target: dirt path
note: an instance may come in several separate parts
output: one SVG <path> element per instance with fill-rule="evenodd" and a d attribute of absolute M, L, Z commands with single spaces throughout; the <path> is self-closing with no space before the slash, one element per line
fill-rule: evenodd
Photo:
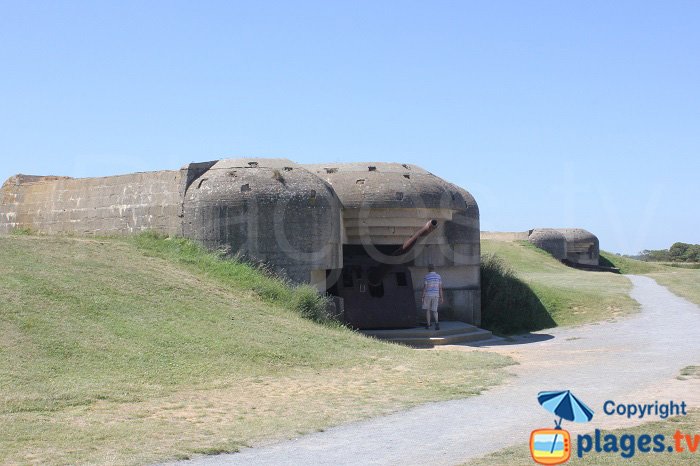
<path fill-rule="evenodd" d="M 629 276 L 634 286 L 630 295 L 642 305 L 641 313 L 618 321 L 550 331 L 519 339 L 513 344 L 495 346 L 484 349 L 511 355 L 521 363 L 512 370 L 517 376 L 509 383 L 472 398 L 429 404 L 388 416 L 342 426 L 267 447 L 248 449 L 236 454 L 201 458 L 183 463 L 189 465 L 280 465 L 396 464 L 409 465 L 436 464 L 454 465 L 508 446 L 527 442 L 531 429 L 553 426 L 553 416 L 537 405 L 536 396 L 539 391 L 569 389 L 596 411 L 595 423 L 587 424 L 564 423 L 563 427 L 573 434 L 597 428 L 624 425 L 634 421 L 603 415 L 601 408 L 606 399 L 627 403 L 653 402 L 661 396 L 700 407 L 700 396 L 697 381 L 679 381 L 675 379 L 682 367 L 700 363 L 700 307 L 676 296 L 648 277 Z M 463 347 L 452 349 L 470 351 L 475 349 Z"/>

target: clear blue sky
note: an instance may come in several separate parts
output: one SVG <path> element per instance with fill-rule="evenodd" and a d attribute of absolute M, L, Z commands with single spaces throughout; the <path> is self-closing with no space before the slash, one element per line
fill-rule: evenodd
<path fill-rule="evenodd" d="M 236 2 L 0 1 L 0 179 L 16 173 L 93 176 L 181 167 L 184 163 L 232 156 L 283 157 L 302 162 L 375 160 L 415 163 L 470 190 L 480 204 L 483 230 L 514 231 L 540 226 L 584 227 L 598 235 L 604 249 L 631 254 L 645 248 L 664 248 L 676 241 L 700 243 L 700 6 L 698 1 L 400 1 Z"/>

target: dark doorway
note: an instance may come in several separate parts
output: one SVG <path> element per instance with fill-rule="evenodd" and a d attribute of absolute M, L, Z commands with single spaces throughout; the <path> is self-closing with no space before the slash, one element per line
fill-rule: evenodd
<path fill-rule="evenodd" d="M 381 264 L 369 256 L 362 245 L 344 245 L 343 250 L 344 266 L 339 279 L 331 291 L 344 299 L 345 319 L 354 328 L 367 329 L 394 328 L 408 328 L 417 326 L 417 314 L 413 287 L 410 272 L 406 264 L 388 266 Z M 389 254 L 401 246 L 377 246 L 382 253 Z"/>

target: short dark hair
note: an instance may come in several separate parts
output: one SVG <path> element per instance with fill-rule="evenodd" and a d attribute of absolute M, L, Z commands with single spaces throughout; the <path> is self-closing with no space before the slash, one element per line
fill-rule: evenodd
<path fill-rule="evenodd" d="M 428 266 L 428 270 L 429 272 L 433 272 L 435 270 L 435 266 L 433 264 L 429 264 Z"/>

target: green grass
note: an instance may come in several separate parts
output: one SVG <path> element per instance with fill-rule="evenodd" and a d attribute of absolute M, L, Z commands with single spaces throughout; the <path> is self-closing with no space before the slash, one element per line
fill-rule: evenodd
<path fill-rule="evenodd" d="M 700 449 L 694 453 L 686 451 L 682 453 L 641 453 L 637 452 L 633 458 L 629 459 L 621 457 L 620 453 L 602 453 L 590 452 L 578 458 L 576 451 L 577 445 L 576 436 L 572 434 L 572 456 L 566 465 L 600 465 L 621 466 L 630 464 L 652 466 L 683 465 L 696 465 L 700 463 Z M 602 431 L 602 435 L 612 433 L 618 436 L 627 435 L 634 435 L 636 439 L 639 435 L 647 434 L 653 436 L 657 434 L 662 434 L 666 437 L 665 444 L 669 445 L 673 444 L 673 434 L 678 430 L 686 434 L 696 435 L 700 433 L 700 410 L 690 410 L 687 416 L 681 416 L 643 424 L 636 427 L 606 431 Z M 531 458 L 527 443 L 523 443 L 517 446 L 507 448 L 467 463 L 465 466 L 487 466 L 497 465 L 530 466 L 535 464 Z"/>
<path fill-rule="evenodd" d="M 696 379 L 700 379 L 700 366 L 693 365 L 687 366 L 682 369 L 677 377 L 680 380 Z"/>
<path fill-rule="evenodd" d="M 609 265 L 619 268 L 621 274 L 644 274 L 667 270 L 666 266 L 657 263 L 641 261 L 621 256 L 605 251 L 600 251 L 601 265 Z"/>
<path fill-rule="evenodd" d="M 503 322 L 507 322 L 520 318 L 517 314 L 536 315 L 537 319 L 529 319 L 529 327 L 516 330 L 537 330 L 554 326 L 575 325 L 614 318 L 634 312 L 638 309 L 638 304 L 628 296 L 631 286 L 630 281 L 620 275 L 606 272 L 590 272 L 574 269 L 562 264 L 547 253 L 524 241 L 509 242 L 482 240 L 481 244 L 482 254 L 500 257 L 513 272 L 514 276 L 528 287 L 534 296 L 508 306 L 493 327 L 496 331 L 503 330 Z M 484 310 L 482 318 L 488 322 L 488 309 L 489 305 L 488 301 L 482 304 Z"/>
<path fill-rule="evenodd" d="M 679 268 L 686 269 L 700 269 L 700 263 L 694 262 L 660 262 L 658 263 L 666 266 Z"/>
<path fill-rule="evenodd" d="M 130 239 L 93 239 L 16 235 L 0 237 L 0 409 L 0 463 L 79 464 L 91 463 L 142 464 L 202 454 L 236 451 L 239 447 L 320 430 L 339 423 L 384 414 L 429 401 L 468 397 L 504 380 L 509 358 L 485 352 L 418 351 L 369 339 L 326 320 L 318 311 L 318 299 L 305 288 L 293 288 L 248 265 L 220 259 L 188 241 L 145 235 Z"/>
<path fill-rule="evenodd" d="M 11 235 L 20 236 L 26 236 L 33 235 L 34 233 L 30 228 L 26 227 L 22 228 L 13 228 L 10 232 Z"/>
<path fill-rule="evenodd" d="M 665 270 L 649 273 L 647 275 L 655 280 L 660 284 L 667 287 L 676 294 L 683 297 L 700 306 L 700 270 L 696 269 L 686 269 L 675 267 L 666 267 Z"/>
<path fill-rule="evenodd" d="M 601 256 L 615 266 L 621 269 L 621 273 L 628 274 L 643 274 L 655 279 L 660 284 L 667 287 L 673 292 L 699 305 L 700 305 L 700 270 L 696 269 L 693 264 L 675 264 L 648 262 L 627 258 L 610 253 L 605 252 L 601 252 Z"/>
<path fill-rule="evenodd" d="M 148 232 L 132 238 L 136 245 L 145 255 L 162 258 L 181 265 L 192 271 L 242 291 L 253 291 L 265 302 L 286 305 L 304 317 L 321 323 L 334 324 L 334 316 L 327 313 L 328 300 L 317 293 L 316 289 L 309 285 L 293 285 L 276 277 L 261 267 L 256 267 L 233 258 L 227 258 L 218 254 L 208 252 L 192 241 L 182 238 L 171 238 Z"/>

